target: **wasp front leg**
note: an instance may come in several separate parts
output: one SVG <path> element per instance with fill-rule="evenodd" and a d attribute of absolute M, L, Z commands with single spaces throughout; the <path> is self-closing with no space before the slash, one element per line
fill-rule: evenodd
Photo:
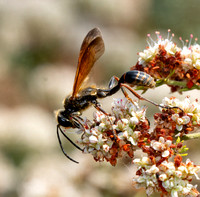
<path fill-rule="evenodd" d="M 112 123 L 109 117 L 110 116 L 112 116 L 103 109 L 102 108 L 100 103 L 96 100 L 94 100 L 93 103 L 96 109 L 102 112 L 107 118 L 110 123 L 111 126 L 112 124 Z M 117 139 L 116 135 L 117 136 L 116 130 L 115 129 L 111 130 L 113 131 L 113 136 L 115 140 Z"/>

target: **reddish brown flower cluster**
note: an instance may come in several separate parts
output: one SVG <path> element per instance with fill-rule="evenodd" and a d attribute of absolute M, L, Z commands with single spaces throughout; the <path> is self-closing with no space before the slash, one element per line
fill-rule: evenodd
<path fill-rule="evenodd" d="M 136 173 L 138 177 L 133 179 L 136 187 L 146 187 L 146 191 L 147 195 L 157 192 L 161 194 L 161 196 L 183 196 L 187 195 L 192 196 L 196 196 L 200 195 L 195 186 L 191 185 L 192 175 L 195 175 L 197 179 L 199 179 L 196 173 L 200 170 L 200 167 L 195 165 L 189 160 L 186 161 L 186 163 L 182 162 L 182 156 L 188 155 L 184 153 L 188 150 L 188 149 L 178 137 L 176 141 L 176 136 L 182 136 L 200 126 L 194 122 L 193 122 L 195 114 L 198 113 L 197 108 L 196 102 L 192 103 L 189 102 L 188 98 L 181 102 L 175 98 L 169 99 L 165 98 L 163 103 L 174 103 L 178 108 L 172 108 L 162 109 L 161 113 L 156 113 L 154 117 L 156 125 L 152 133 L 148 133 L 148 138 L 144 139 L 143 143 L 138 142 L 138 146 L 147 156 L 140 159 L 134 159 L 134 164 L 138 165 L 138 169 Z M 180 109 L 180 104 L 183 108 L 183 110 Z M 174 156 L 174 162 L 171 161 Z M 193 111 L 193 114 L 189 113 Z"/>
<path fill-rule="evenodd" d="M 184 46 L 183 49 L 177 47 L 175 43 L 168 39 L 163 40 L 161 36 L 158 37 L 158 41 L 153 43 L 153 45 L 148 46 L 147 49 L 139 53 L 139 58 L 136 65 L 132 66 L 130 70 L 138 70 L 143 71 L 149 74 L 156 79 L 156 85 L 158 86 L 164 84 L 166 84 L 171 87 L 171 92 L 180 91 L 178 92 L 189 90 L 192 88 L 200 89 L 200 45 L 196 44 L 192 45 Z"/>

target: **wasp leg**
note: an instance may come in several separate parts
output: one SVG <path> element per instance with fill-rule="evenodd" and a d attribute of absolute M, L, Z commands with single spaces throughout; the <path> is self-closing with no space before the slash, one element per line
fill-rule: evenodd
<path fill-rule="evenodd" d="M 126 84 L 121 83 L 120 86 L 126 87 L 129 91 L 135 95 L 139 100 L 144 100 L 154 105 L 159 107 L 166 108 L 166 107 L 160 105 L 150 100 L 143 97 L 134 91 L 131 87 Z"/>
<path fill-rule="evenodd" d="M 82 149 L 78 146 L 67 136 L 66 135 L 59 126 L 58 124 L 57 129 L 57 136 L 59 143 L 61 149 L 63 153 L 69 160 L 73 161 L 73 162 L 78 164 L 80 162 L 78 162 L 70 157 L 71 156 L 68 156 L 66 152 L 65 152 L 60 138 L 59 131 L 65 136 L 68 140 L 69 141 L 77 148 L 82 151 Z"/>
<path fill-rule="evenodd" d="M 126 87 L 129 91 L 135 95 L 139 100 L 144 100 L 158 107 L 159 107 L 167 109 L 175 109 L 176 108 L 182 111 L 183 113 L 183 110 L 179 107 L 174 106 L 174 107 L 167 106 L 163 106 L 152 101 L 143 97 L 135 92 L 131 87 L 126 84 L 121 83 L 120 86 Z"/>
<path fill-rule="evenodd" d="M 108 115 L 110 115 L 106 112 L 104 112 L 106 111 L 101 108 L 101 104 L 96 100 L 93 100 L 92 103 L 93 103 L 95 108 L 103 113 L 103 114 Z"/>
<path fill-rule="evenodd" d="M 76 127 L 78 128 L 83 127 L 80 121 L 84 122 L 84 119 L 82 118 L 78 115 L 74 115 L 73 118 L 76 122 L 77 120 L 77 124 L 80 125 Z"/>
<path fill-rule="evenodd" d="M 96 101 L 93 103 L 96 109 L 100 111 L 107 116 L 111 115 L 109 114 L 102 109 L 100 103 L 97 101 Z M 117 137 L 116 138 L 117 134 L 115 128 L 112 133 L 113 133 L 114 138 L 116 141 Z M 110 122 L 111 126 L 112 124 L 109 118 L 108 119 L 108 121 Z"/>

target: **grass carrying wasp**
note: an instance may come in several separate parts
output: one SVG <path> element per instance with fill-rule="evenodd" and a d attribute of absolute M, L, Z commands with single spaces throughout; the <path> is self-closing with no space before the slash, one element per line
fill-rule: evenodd
<path fill-rule="evenodd" d="M 60 147 L 65 156 L 73 162 L 78 163 L 77 161 L 73 159 L 65 152 L 61 142 L 60 131 L 66 139 L 71 143 L 78 149 L 84 151 L 80 147 L 73 142 L 64 132 L 61 127 L 68 128 L 81 128 L 83 119 L 80 116 L 82 111 L 86 109 L 92 105 L 97 109 L 101 111 L 106 114 L 106 112 L 101 108 L 100 103 L 96 100 L 99 98 L 104 98 L 114 94 L 121 89 L 125 96 L 129 99 L 128 95 L 124 89 L 124 87 L 133 93 L 137 98 L 141 100 L 145 100 L 159 107 L 159 105 L 141 96 L 134 91 L 130 86 L 139 85 L 145 86 L 151 88 L 155 86 L 155 82 L 153 78 L 149 75 L 144 72 L 135 70 L 129 71 L 123 74 L 120 78 L 113 76 L 110 82 L 108 89 L 101 89 L 92 87 L 88 87 L 81 90 L 81 85 L 88 75 L 94 64 L 100 57 L 104 52 L 104 43 L 101 34 L 100 30 L 98 28 L 94 28 L 87 34 L 81 46 L 75 78 L 74 82 L 72 95 L 67 97 L 64 101 L 64 110 L 58 110 L 56 117 L 58 122 L 57 127 L 57 135 Z M 118 82 L 115 86 L 115 79 Z"/>

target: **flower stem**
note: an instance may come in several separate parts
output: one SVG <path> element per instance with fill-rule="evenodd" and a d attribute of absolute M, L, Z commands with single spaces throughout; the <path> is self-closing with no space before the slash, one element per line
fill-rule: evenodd
<path fill-rule="evenodd" d="M 181 140 L 187 140 L 196 139 L 200 139 L 200 133 L 194 133 L 192 134 L 187 134 L 182 137 L 181 136 Z"/>

